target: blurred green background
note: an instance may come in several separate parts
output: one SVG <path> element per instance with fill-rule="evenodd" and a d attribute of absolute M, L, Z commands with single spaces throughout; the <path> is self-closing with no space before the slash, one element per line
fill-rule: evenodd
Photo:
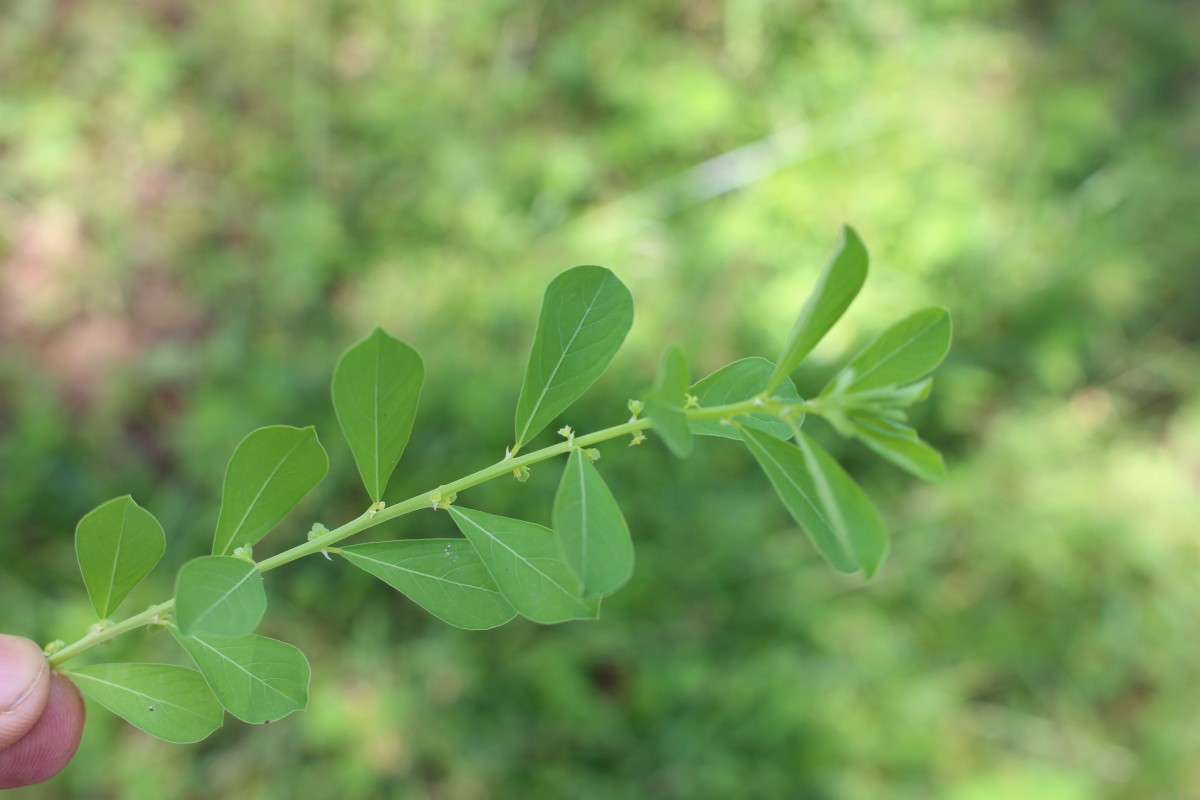
<path fill-rule="evenodd" d="M 503 453 L 542 289 L 554 274 L 578 262 L 609 265 L 633 290 L 636 326 L 613 368 L 564 420 L 585 431 L 621 421 L 669 341 L 683 342 L 700 374 L 746 354 L 774 355 L 845 220 L 859 228 L 875 259 L 865 293 L 796 380 L 809 393 L 864 339 L 923 303 L 942 303 L 955 315 L 956 345 L 916 423 L 948 455 L 949 480 L 925 486 L 818 429 L 882 508 L 895 538 L 887 565 L 871 585 L 837 576 L 820 561 L 741 448 L 713 439 L 679 463 L 658 444 L 605 446 L 600 465 L 624 506 L 638 547 L 638 572 L 597 623 L 541 628 L 521 621 L 485 634 L 453 631 L 368 576 L 315 557 L 270 575 L 266 633 L 299 643 L 314 665 L 310 710 L 264 729 L 234 722 L 200 746 L 164 745 L 94 707 L 78 758 L 60 778 L 12 797 L 181 798 L 950 798 L 954 800 L 1200 797 L 1200 502 L 1200 14 L 1192 4 L 1130 0 L 852 0 L 660 0 L 440 3 L 433 0 L 253 2 L 7 0 L 0 9 L 0 629 L 44 641 L 77 638 L 93 620 L 74 562 L 73 525 L 94 504 L 129 491 L 165 523 L 169 555 L 124 607 L 133 612 L 169 594 L 175 567 L 208 548 L 224 464 L 239 438 L 260 424 L 316 424 L 332 460 L 331 476 L 259 550 L 273 553 L 299 541 L 312 522 L 341 523 L 367 502 L 329 407 L 328 381 L 340 350 L 379 324 L 421 350 L 428 375 L 414 437 L 388 496 L 396 500 L 491 462 Z M 507 480 L 471 491 L 463 503 L 547 522 L 558 469 L 544 464 L 524 486 Z M 87 658 L 184 661 L 166 636 L 129 635 Z M 445 515 L 417 514 L 371 532 L 382 538 L 453 534 Z"/>

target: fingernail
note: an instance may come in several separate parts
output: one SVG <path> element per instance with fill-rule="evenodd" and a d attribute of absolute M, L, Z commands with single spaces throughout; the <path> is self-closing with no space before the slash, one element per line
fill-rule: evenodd
<path fill-rule="evenodd" d="M 32 695 L 43 679 L 48 669 L 48 663 L 44 655 L 34 642 L 20 637 L 0 634 L 0 713 L 10 713 L 18 709 L 22 703 Z"/>

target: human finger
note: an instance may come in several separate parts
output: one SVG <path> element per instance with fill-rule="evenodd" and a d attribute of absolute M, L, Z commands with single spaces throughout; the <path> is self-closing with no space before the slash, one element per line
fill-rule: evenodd
<path fill-rule="evenodd" d="M 26 735 L 43 714 L 49 694 L 50 684 L 50 672 L 47 660 L 41 649 L 31 640 L 22 637 L 0 634 L 0 752 Z"/>
<path fill-rule="evenodd" d="M 0 751 L 0 789 L 20 787 L 43 781 L 55 775 L 63 769 L 77 750 L 83 731 L 85 707 L 78 689 L 64 675 L 52 674 L 48 682 L 48 696 L 41 716 L 25 736 L 9 748 Z"/>

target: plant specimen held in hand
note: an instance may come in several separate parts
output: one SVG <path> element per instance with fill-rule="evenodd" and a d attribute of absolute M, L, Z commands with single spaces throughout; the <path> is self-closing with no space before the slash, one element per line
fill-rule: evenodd
<path fill-rule="evenodd" d="M 188 561 L 178 570 L 174 597 L 118 622 L 111 618 L 127 595 L 153 569 L 165 551 L 165 532 L 154 516 L 126 495 L 103 503 L 80 520 L 75 537 L 80 569 L 99 622 L 70 645 L 58 641 L 45 648 L 50 664 L 73 680 L 88 697 L 154 736 L 173 742 L 198 742 L 222 725 L 226 711 L 249 724 L 274 721 L 306 706 L 310 664 L 295 646 L 254 633 L 267 607 L 262 574 L 313 553 L 336 557 L 379 578 L 438 618 L 463 629 L 489 629 L 521 616 L 542 624 L 598 618 L 603 598 L 619 590 L 632 574 L 634 554 L 630 531 L 597 466 L 600 443 L 625 438 L 639 445 L 651 431 L 679 458 L 691 454 L 696 436 L 739 441 L 757 461 L 788 511 L 835 571 L 873 576 L 885 556 L 889 540 L 882 519 L 862 489 L 802 427 L 807 414 L 821 415 L 843 436 L 856 438 L 883 458 L 928 481 L 943 476 L 942 459 L 906 422 L 905 408 L 929 395 L 929 374 L 947 354 L 952 336 L 949 315 L 943 308 L 922 309 L 887 328 L 850 360 L 816 396 L 802 399 L 789 377 L 854 300 L 867 275 L 868 253 L 853 230 L 847 227 L 774 363 L 760 356 L 740 359 L 693 383 L 683 349 L 667 347 L 653 388 L 629 403 L 629 420 L 588 434 L 561 427 L 561 442 L 530 451 L 526 447 L 594 383 L 616 354 L 633 322 L 633 300 L 612 271 L 586 265 L 563 272 L 547 287 L 516 409 L 514 441 L 502 460 L 388 506 L 383 493 L 409 441 L 424 376 L 423 361 L 413 348 L 378 329 L 344 353 L 333 372 L 332 395 L 336 415 L 366 489 L 370 504 L 361 515 L 332 530 L 314 524 L 306 542 L 257 562 L 252 549 L 325 477 L 329 461 L 313 427 L 270 426 L 253 431 L 237 446 L 226 471 L 211 554 Z M 562 456 L 565 461 L 549 527 L 461 505 L 461 492 L 506 475 L 523 481 L 532 465 Z M 106 640 L 145 626 L 164 626 L 194 664 L 108 663 L 67 668 L 67 662 Z M 450 514 L 462 538 L 396 540 L 337 546 L 366 529 L 423 508 Z"/>

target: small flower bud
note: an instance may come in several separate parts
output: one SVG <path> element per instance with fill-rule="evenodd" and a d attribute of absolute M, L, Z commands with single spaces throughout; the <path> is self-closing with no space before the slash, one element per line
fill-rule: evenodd
<path fill-rule="evenodd" d="M 556 432 L 567 439 L 567 445 L 569 450 L 574 448 L 574 440 L 575 434 L 573 430 L 569 425 L 566 425 Z"/>

